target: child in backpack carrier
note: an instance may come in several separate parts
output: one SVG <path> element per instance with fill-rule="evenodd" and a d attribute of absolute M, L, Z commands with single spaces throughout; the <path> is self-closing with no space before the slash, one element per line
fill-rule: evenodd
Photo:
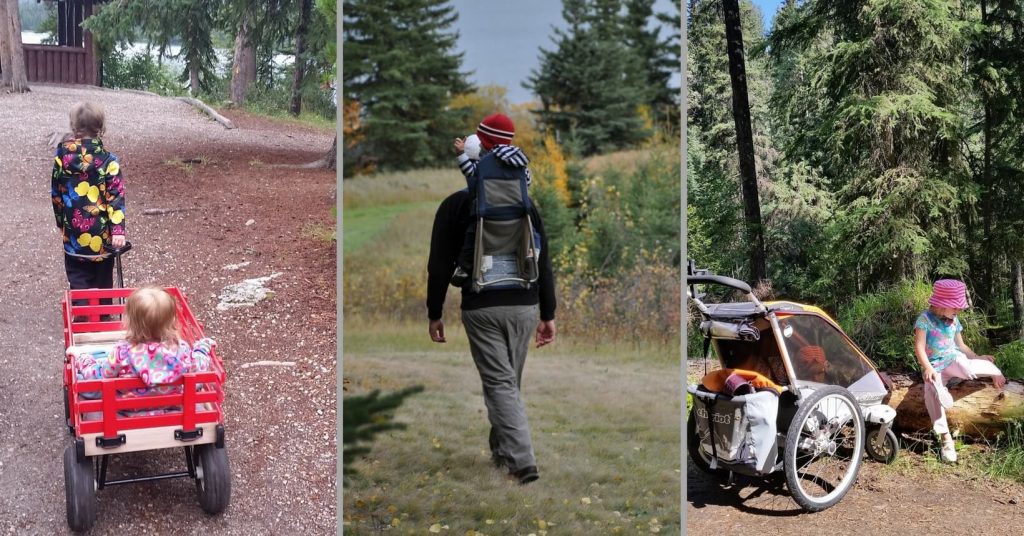
<path fill-rule="evenodd" d="M 197 341 L 193 347 L 179 337 L 175 302 L 173 297 L 164 290 L 154 287 L 146 287 L 137 290 L 129 296 L 125 305 L 125 339 L 117 343 L 109 355 L 84 354 L 73 356 L 76 373 L 79 380 L 89 380 L 124 377 L 139 377 L 147 387 L 120 393 L 122 397 L 142 397 L 172 394 L 184 392 L 182 386 L 166 385 L 179 380 L 185 373 L 211 370 L 211 353 L 216 344 L 212 339 L 204 338 Z M 173 411 L 181 411 L 181 407 L 162 407 L 119 412 L 123 416 L 155 415 Z"/>
<path fill-rule="evenodd" d="M 513 121 L 503 114 L 497 113 L 484 118 L 478 127 L 476 135 L 461 139 L 456 138 L 454 145 L 458 166 L 466 178 L 467 189 L 473 198 L 473 218 L 476 222 L 468 227 L 451 282 L 453 286 L 462 288 L 471 282 L 475 291 L 492 284 L 497 288 L 526 288 L 536 279 L 540 240 L 529 219 L 531 204 L 527 191 L 531 178 L 527 157 L 519 147 L 510 144 L 515 131 Z M 524 222 L 529 227 L 525 233 L 517 222 Z"/>

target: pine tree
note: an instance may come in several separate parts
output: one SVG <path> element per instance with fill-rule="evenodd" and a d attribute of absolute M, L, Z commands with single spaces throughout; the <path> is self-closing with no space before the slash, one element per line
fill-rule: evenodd
<path fill-rule="evenodd" d="M 673 125 L 677 126 L 679 113 L 678 104 L 679 93 L 678 88 L 673 88 L 668 85 L 673 74 L 678 74 L 680 68 L 678 35 L 672 33 L 679 27 L 679 3 L 676 3 L 675 19 L 671 14 L 655 14 L 653 10 L 654 0 L 625 0 L 626 14 L 622 25 L 625 43 L 640 59 L 643 72 L 643 87 L 646 91 L 645 100 L 654 115 L 655 123 Z M 661 37 L 662 26 L 649 27 L 653 19 L 665 24 L 672 24 L 668 37 Z"/>
<path fill-rule="evenodd" d="M 344 4 L 343 88 L 345 101 L 358 101 L 364 116 L 361 123 L 365 141 L 362 149 L 368 158 L 376 160 L 382 168 L 398 169 L 423 167 L 441 162 L 450 152 L 451 139 L 459 134 L 459 111 L 446 109 L 451 96 L 472 90 L 461 70 L 462 54 L 453 52 L 458 35 L 450 29 L 458 15 L 446 0 L 346 0 Z"/>
<path fill-rule="evenodd" d="M 952 2 L 921 0 L 891 0 L 844 2 L 819 0 L 804 3 L 787 13 L 788 21 L 771 32 L 771 49 L 807 75 L 787 88 L 787 116 L 796 118 L 810 133 L 787 145 L 789 158 L 801 158 L 820 169 L 836 194 L 838 212 L 830 230 L 832 247 L 829 253 L 837 294 L 848 295 L 911 278 L 926 276 L 933 270 L 949 274 L 963 273 L 966 267 L 959 245 L 962 240 L 958 223 L 962 207 L 958 187 L 965 170 L 957 145 L 963 131 L 957 108 L 964 98 L 963 75 L 964 26 Z"/>
<path fill-rule="evenodd" d="M 394 412 L 404 401 L 407 397 L 422 391 L 423 386 L 414 386 L 382 396 L 378 390 L 365 395 L 347 396 L 343 402 L 343 470 L 346 476 L 356 473 L 349 465 L 370 451 L 369 445 L 377 434 L 386 431 L 404 429 L 405 424 L 393 422 Z"/>
<path fill-rule="evenodd" d="M 621 0 L 566 0 L 563 4 L 563 17 L 569 26 L 568 30 L 555 29 L 556 50 L 541 50 L 541 67 L 534 70 L 524 87 L 533 91 L 541 99 L 542 109 L 537 111 L 542 125 L 551 130 L 568 145 L 581 154 L 586 155 L 632 146 L 649 136 L 639 111 L 647 95 L 645 75 L 637 55 L 624 41 L 623 19 L 620 15 L 623 5 Z"/>
<path fill-rule="evenodd" d="M 695 260 L 716 272 L 734 275 L 746 279 L 751 279 L 744 229 L 735 125 L 732 108 L 732 93 L 726 44 L 724 20 L 721 0 L 691 0 L 688 6 L 688 136 L 695 142 L 689 156 L 691 179 L 688 191 L 688 204 L 692 207 L 696 221 L 704 222 L 705 228 L 698 231 L 715 247 L 710 251 L 716 258 Z M 769 86 L 760 60 L 751 58 L 747 63 L 747 75 L 756 149 L 760 156 L 758 184 L 767 184 L 768 141 L 762 130 L 767 122 L 765 107 Z M 760 14 L 749 0 L 740 3 L 744 49 L 755 49 L 762 33 Z"/>

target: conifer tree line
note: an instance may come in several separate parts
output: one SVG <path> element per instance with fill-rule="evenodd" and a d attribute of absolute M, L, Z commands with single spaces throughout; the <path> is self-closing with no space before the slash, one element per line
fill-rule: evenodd
<path fill-rule="evenodd" d="M 458 15 L 447 0 L 346 0 L 343 4 L 344 120 L 346 132 L 346 169 L 406 169 L 440 165 L 450 157 L 451 139 L 463 133 L 471 109 L 452 106 L 452 100 L 475 90 L 463 65 L 463 54 L 457 51 Z M 659 132 L 678 131 L 678 87 L 673 85 L 673 75 L 679 73 L 679 9 L 671 13 L 655 13 L 653 0 L 564 0 L 562 13 L 568 27 L 554 30 L 551 45 L 538 50 L 540 65 L 522 85 L 533 92 L 538 102 L 534 113 L 541 130 L 552 133 L 572 153 L 585 156 L 636 146 Z"/>
<path fill-rule="evenodd" d="M 749 0 L 739 1 L 767 273 L 775 295 L 802 299 L 840 310 L 857 297 L 910 283 L 951 276 L 967 281 L 976 307 L 987 316 L 989 324 L 1020 327 L 1024 296 L 1020 267 L 1024 256 L 1024 58 L 1024 2 L 1017 0 L 787 0 L 765 33 L 761 14 Z M 751 279 L 743 216 L 722 0 L 688 0 L 688 252 L 699 264 L 724 274 Z"/>

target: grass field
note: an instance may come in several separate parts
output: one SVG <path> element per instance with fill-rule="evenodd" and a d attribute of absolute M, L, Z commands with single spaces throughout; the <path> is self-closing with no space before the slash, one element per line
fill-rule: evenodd
<path fill-rule="evenodd" d="M 552 346 L 531 350 L 525 367 L 523 391 L 542 479 L 528 486 L 519 486 L 490 464 L 487 448 L 488 425 L 479 382 L 458 317 L 458 293 L 451 289 L 445 314 L 448 343 L 439 346 L 428 339 L 425 309 L 426 259 L 434 210 L 443 197 L 461 186 L 461 177 L 454 168 L 449 171 L 426 171 L 347 180 L 344 184 L 345 319 L 344 330 L 346 395 L 424 385 L 425 391 L 409 398 L 395 414 L 408 428 L 378 436 L 369 455 L 354 464 L 356 472 L 345 485 L 343 524 L 346 534 L 559 534 L 680 534 L 680 474 L 679 470 L 680 404 L 678 345 L 651 345 L 640 348 L 631 343 L 602 343 L 564 332 Z"/>
<path fill-rule="evenodd" d="M 524 394 L 542 480 L 528 486 L 518 486 L 490 465 L 486 442 L 488 427 L 479 379 L 460 333 L 450 333 L 453 346 L 430 345 L 424 325 L 397 338 L 390 332 L 383 351 L 356 351 L 367 343 L 346 340 L 345 374 L 350 395 L 377 389 L 389 391 L 420 383 L 427 390 L 408 399 L 396 415 L 409 428 L 378 437 L 369 456 L 354 466 L 359 473 L 346 485 L 344 511 L 345 534 L 370 534 L 389 529 L 420 534 L 437 524 L 448 534 L 540 534 L 679 533 L 680 476 L 679 471 L 679 397 L 677 364 L 619 363 L 614 356 L 565 353 L 557 346 L 531 351 L 524 374 Z M 408 350 L 418 339 L 420 350 Z M 364 328 L 354 337 L 365 338 Z"/>

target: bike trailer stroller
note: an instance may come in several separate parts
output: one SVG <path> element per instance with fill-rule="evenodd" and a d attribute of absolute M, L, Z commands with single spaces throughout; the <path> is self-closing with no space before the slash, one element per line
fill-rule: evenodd
<path fill-rule="evenodd" d="M 714 349 L 722 369 L 707 374 L 700 383 L 687 386 L 694 404 L 687 421 L 688 454 L 699 469 L 714 474 L 736 473 L 762 477 L 782 470 L 795 503 L 807 511 L 822 511 L 840 501 L 854 484 L 864 452 L 877 461 L 891 463 L 898 451 L 898 441 L 890 428 L 897 412 L 883 403 L 888 394 L 887 383 L 871 361 L 825 312 L 813 306 L 784 301 L 761 303 L 746 283 L 732 278 L 698 273 L 687 277 L 688 295 L 700 312 L 705 354 Z M 720 285 L 746 295 L 746 302 L 705 303 L 706 296 L 697 293 L 696 285 Z"/>

